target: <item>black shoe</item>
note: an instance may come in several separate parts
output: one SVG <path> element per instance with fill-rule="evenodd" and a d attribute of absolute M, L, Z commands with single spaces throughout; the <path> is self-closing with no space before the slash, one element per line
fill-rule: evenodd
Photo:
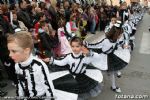
<path fill-rule="evenodd" d="M 0 83 L 0 88 L 6 87 L 7 85 L 7 83 Z"/>
<path fill-rule="evenodd" d="M 91 32 L 91 34 L 95 34 L 95 32 Z"/>
<path fill-rule="evenodd" d="M 118 78 L 121 78 L 121 75 L 117 75 Z"/>
<path fill-rule="evenodd" d="M 117 93 L 121 93 L 121 89 L 119 87 L 113 88 L 111 86 L 111 90 Z"/>
<path fill-rule="evenodd" d="M 117 73 L 117 77 L 120 78 L 121 78 L 122 73 L 119 71 Z"/>
<path fill-rule="evenodd" d="M 0 97 L 3 97 L 7 95 L 7 92 L 1 91 L 0 89 Z"/>

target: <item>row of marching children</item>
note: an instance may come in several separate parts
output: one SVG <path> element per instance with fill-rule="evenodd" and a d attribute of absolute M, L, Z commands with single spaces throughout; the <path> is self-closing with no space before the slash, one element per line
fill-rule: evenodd
<path fill-rule="evenodd" d="M 115 77 L 116 77 L 120 78 L 122 73 L 121 72 L 122 69 L 127 66 L 130 61 L 131 55 L 132 57 L 131 53 L 133 50 L 135 46 L 135 40 L 136 28 L 138 24 L 143 18 L 144 14 L 144 10 L 137 8 L 139 9 L 129 9 L 131 10 L 123 9 L 122 11 L 118 12 L 119 17 L 115 16 L 112 16 L 109 25 L 107 25 L 104 32 L 105 32 L 105 35 L 101 37 L 99 42 L 95 43 L 86 43 L 88 46 L 90 48 L 101 55 L 103 55 L 102 53 L 106 54 L 108 58 L 105 59 L 107 59 L 107 63 L 106 63 L 108 68 L 107 70 L 110 76 L 111 84 L 111 90 L 115 92 L 120 93 L 121 92 L 121 88 L 116 85 L 116 82 Z M 115 35 L 114 33 L 116 33 L 116 36 L 115 36 L 110 38 L 109 36 L 111 32 Z M 106 45 L 105 43 L 106 39 L 108 41 L 109 39 L 109 42 L 106 42 Z M 105 58 L 104 56 L 103 61 Z M 117 38 L 115 39 L 114 37 L 115 37 Z M 103 49 L 106 48 L 108 49 Z M 104 60 L 103 62 L 105 62 Z"/>
<path fill-rule="evenodd" d="M 67 96 L 68 100 L 73 100 L 78 98 L 78 100 L 85 100 L 91 98 L 89 97 L 94 97 L 101 93 L 102 89 L 103 74 L 100 72 L 105 70 L 109 73 L 110 77 L 111 85 L 111 90 L 117 93 L 118 93 L 122 92 L 120 86 L 119 88 L 116 84 L 116 76 L 120 78 L 121 76 L 121 70 L 127 66 L 129 64 L 131 56 L 131 52 L 132 52 L 135 45 L 134 41 L 135 37 L 136 29 L 137 24 L 141 21 L 144 14 L 141 9 L 140 13 L 139 10 L 135 11 L 130 10 L 130 12 L 126 9 L 122 11 L 119 18 L 116 17 L 118 16 L 112 16 L 110 24 L 106 27 L 104 35 L 100 37 L 99 41 L 95 43 L 90 43 L 86 40 L 82 41 L 79 37 L 75 37 L 70 40 L 70 44 L 72 51 L 72 52 L 60 58 L 55 58 L 53 57 L 44 59 L 44 61 L 49 63 L 51 67 L 52 72 L 50 76 L 53 82 L 54 86 L 55 89 L 61 91 L 65 94 L 66 92 L 66 98 Z"/>
<path fill-rule="evenodd" d="M 141 15 L 134 14 L 128 12 L 128 10 L 124 10 L 119 12 L 120 19 L 117 19 L 117 16 L 113 16 L 110 23 L 106 28 L 105 33 L 99 40 L 97 43 L 91 43 L 78 37 L 73 37 L 68 41 L 65 36 L 64 21 L 62 20 L 59 21 L 58 36 L 62 44 L 60 44 L 63 48 L 61 52 L 64 52 L 63 56 L 55 58 L 54 56 L 47 58 L 41 59 L 32 55 L 33 47 L 34 43 L 38 42 L 37 46 L 44 46 L 42 42 L 46 44 L 47 42 L 52 44 L 53 46 L 58 43 L 56 39 L 51 37 L 51 41 L 45 41 L 50 39 L 48 39 L 47 32 L 54 38 L 55 31 L 51 29 L 50 30 L 51 26 L 42 21 L 44 17 L 41 12 L 40 18 L 41 22 L 34 26 L 39 28 L 38 30 L 41 41 L 42 41 L 40 45 L 37 38 L 34 42 L 30 33 L 26 31 L 19 31 L 14 34 L 9 35 L 7 39 L 8 44 L 7 45 L 10 52 L 10 56 L 16 63 L 15 67 L 17 75 L 17 94 L 18 98 L 23 99 L 33 98 L 35 100 L 45 100 L 43 99 L 52 100 L 85 100 L 98 95 L 102 92 L 102 88 L 103 76 L 101 71 L 106 71 L 110 74 L 111 84 L 111 90 L 115 92 L 120 93 L 122 89 L 116 85 L 116 79 L 115 81 L 116 74 L 119 78 L 121 75 L 120 69 L 121 70 L 127 66 L 130 61 L 131 53 L 134 47 L 134 36 L 136 32 L 136 26 L 141 19 L 143 15 L 141 13 L 137 13 Z M 46 54 L 51 52 L 45 51 Z M 60 48 L 55 47 L 56 50 Z M 47 64 L 50 68 L 48 70 Z M 44 48 L 50 48 L 49 46 Z M 66 48 L 70 48 L 66 50 Z"/>

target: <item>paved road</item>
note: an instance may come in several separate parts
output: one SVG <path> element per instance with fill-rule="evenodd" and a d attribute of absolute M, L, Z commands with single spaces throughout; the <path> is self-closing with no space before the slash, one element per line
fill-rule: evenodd
<path fill-rule="evenodd" d="M 141 100 L 150 100 L 150 32 L 148 31 L 148 27 L 150 24 L 150 15 L 145 14 L 143 21 L 142 20 L 138 26 L 138 29 L 136 35 L 136 45 L 135 49 L 132 53 L 132 58 L 130 63 L 127 68 L 125 68 L 122 72 L 123 74 L 121 78 L 119 79 L 117 79 L 118 84 L 121 88 L 122 89 L 122 93 L 120 94 L 116 94 L 110 90 L 110 83 L 109 78 L 105 72 L 104 75 L 104 85 L 102 93 L 98 96 L 94 98 L 88 99 L 91 100 L 116 100 L 116 99 L 115 97 L 119 95 L 119 97 L 123 94 L 132 96 L 135 95 L 140 95 L 140 97 L 144 99 L 140 99 Z M 10 84 L 3 90 L 7 90 L 8 92 L 8 96 L 15 96 L 15 87 L 14 87 Z M 95 36 L 89 35 L 88 34 L 88 39 L 91 41 L 97 41 L 100 36 L 102 35 L 101 33 L 97 33 Z M 130 99 L 117 99 L 118 100 L 132 100 Z M 0 100 L 4 100 L 4 98 L 0 98 Z M 131 99 L 133 100 L 139 100 L 139 99 Z M 149 97 L 149 98 L 147 97 L 148 95 Z M 144 97 L 145 95 L 145 99 Z M 11 100 L 13 100 L 12 98 Z"/>

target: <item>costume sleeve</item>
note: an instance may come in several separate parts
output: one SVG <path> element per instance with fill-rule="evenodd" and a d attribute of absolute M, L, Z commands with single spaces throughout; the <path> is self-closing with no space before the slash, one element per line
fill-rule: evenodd
<path fill-rule="evenodd" d="M 128 33 L 131 34 L 132 32 L 132 28 L 129 24 L 128 26 Z"/>
<path fill-rule="evenodd" d="M 54 93 L 55 95 L 54 91 L 55 93 L 54 88 L 51 78 L 49 77 L 50 75 L 50 71 L 49 73 L 48 67 L 43 61 L 42 64 L 43 65 L 42 68 L 42 72 L 44 76 L 43 81 L 44 87 L 46 92 L 46 96 L 50 97 L 54 97 Z"/>
<path fill-rule="evenodd" d="M 110 49 L 114 48 L 113 47 L 109 40 L 105 38 L 106 39 L 104 39 L 97 43 L 93 44 L 91 44 L 87 43 L 87 47 L 93 49 L 91 48 L 96 49 L 101 49 L 103 53 L 107 53 L 111 50 Z"/>
<path fill-rule="evenodd" d="M 106 33 L 109 32 L 110 28 L 108 24 L 105 28 L 104 32 Z"/>
<path fill-rule="evenodd" d="M 107 55 L 105 54 L 100 54 L 93 52 L 91 52 L 90 59 L 91 60 L 89 60 L 92 65 L 100 70 L 107 70 L 108 69 L 107 64 Z"/>
<path fill-rule="evenodd" d="M 65 55 L 65 56 L 58 59 L 56 59 L 52 57 L 51 56 L 50 64 L 54 64 L 60 66 L 64 66 L 68 64 L 69 56 L 70 55 Z"/>
<path fill-rule="evenodd" d="M 22 88 L 20 84 L 20 81 L 17 85 L 17 87 L 16 92 L 18 97 L 23 97 L 24 95 L 23 89 Z"/>
<path fill-rule="evenodd" d="M 105 33 L 109 32 L 113 25 L 111 22 L 109 25 L 107 25 L 104 31 Z"/>
<path fill-rule="evenodd" d="M 129 34 L 130 36 L 129 29 L 129 28 L 126 24 L 123 28 L 124 32 L 123 32 L 125 43 L 126 44 L 130 43 L 129 42 Z"/>
<path fill-rule="evenodd" d="M 102 48 L 103 46 L 103 42 L 104 44 L 105 39 L 102 40 L 96 43 L 88 43 L 88 41 L 85 45 L 89 48 L 94 49 Z"/>
<path fill-rule="evenodd" d="M 111 42 L 107 39 L 105 39 L 105 41 L 103 43 L 102 52 L 106 54 L 110 53 L 110 52 L 113 48 L 113 46 Z"/>
<path fill-rule="evenodd" d="M 46 94 L 46 98 L 50 98 L 54 96 L 54 90 L 53 92 L 54 85 L 53 87 L 52 81 L 50 77 L 50 73 L 48 69 L 48 66 L 41 60 L 37 59 L 38 63 L 37 63 L 32 66 L 33 70 L 34 79 L 35 83 L 34 82 L 36 89 L 35 87 L 36 90 L 34 91 L 38 91 L 37 92 L 42 90 L 44 94 L 45 92 Z M 36 87 L 36 83 L 38 86 Z M 34 85 L 33 86 L 34 88 Z"/>
<path fill-rule="evenodd" d="M 73 33 L 71 31 L 71 27 L 69 22 L 67 22 L 66 26 L 66 30 L 68 33 L 69 34 Z"/>
<path fill-rule="evenodd" d="M 87 56 L 87 57 L 91 58 L 89 60 L 91 64 L 94 59 L 98 59 L 99 58 L 99 54 L 95 52 L 94 53 L 91 49 L 89 53 Z"/>

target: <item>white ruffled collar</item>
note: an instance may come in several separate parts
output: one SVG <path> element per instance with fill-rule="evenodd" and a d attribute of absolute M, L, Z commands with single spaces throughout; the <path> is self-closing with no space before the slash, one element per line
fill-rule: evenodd
<path fill-rule="evenodd" d="M 83 54 L 82 52 L 81 52 L 78 54 L 76 54 L 72 53 L 73 58 L 79 58 L 84 55 Z"/>
<path fill-rule="evenodd" d="M 30 65 L 33 59 L 33 55 L 31 53 L 29 57 L 26 61 L 18 63 L 21 64 L 22 67 L 26 67 L 26 66 Z"/>

